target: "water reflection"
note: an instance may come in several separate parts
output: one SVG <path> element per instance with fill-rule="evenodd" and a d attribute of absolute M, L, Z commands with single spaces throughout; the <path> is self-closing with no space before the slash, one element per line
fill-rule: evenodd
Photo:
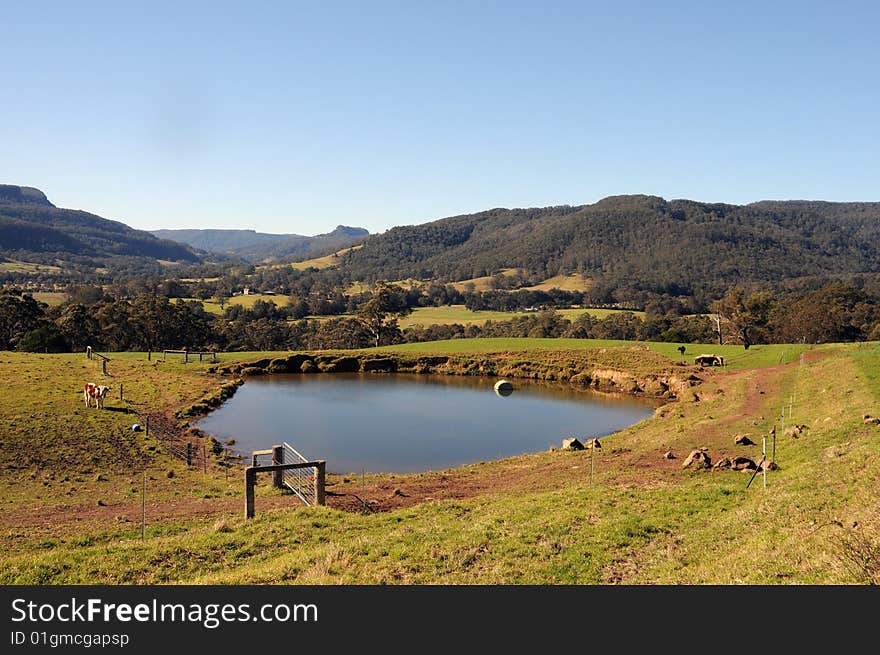
<path fill-rule="evenodd" d="M 627 397 L 611 397 L 570 385 L 516 379 L 515 392 L 496 390 L 494 379 L 462 376 L 338 374 L 276 375 L 250 379 L 228 403 L 198 423 L 199 427 L 221 438 L 236 438 L 236 448 L 245 453 L 287 441 L 309 458 L 328 460 L 328 471 L 343 473 L 365 470 L 376 472 L 408 472 L 442 469 L 478 461 L 483 461 L 560 446 L 561 438 L 572 435 L 588 437 L 608 434 L 652 415 L 654 404 Z"/>

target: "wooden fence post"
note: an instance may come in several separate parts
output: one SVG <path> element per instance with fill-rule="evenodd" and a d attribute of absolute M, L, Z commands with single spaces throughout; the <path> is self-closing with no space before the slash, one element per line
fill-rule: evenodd
<path fill-rule="evenodd" d="M 120 402 L 124 402 L 124 384 L 120 382 L 119 391 L 119 398 Z"/>
<path fill-rule="evenodd" d="M 279 465 L 285 463 L 284 458 L 285 458 L 283 445 L 276 445 L 272 447 L 272 465 Z M 278 470 L 273 472 L 273 485 L 276 489 L 280 489 L 284 488 L 283 477 L 285 472 Z"/>
<path fill-rule="evenodd" d="M 148 350 L 148 361 L 151 361 L 151 351 Z"/>
<path fill-rule="evenodd" d="M 92 347 L 87 345 L 86 352 L 87 359 L 92 359 Z"/>
<path fill-rule="evenodd" d="M 103 375 L 107 375 L 107 361 L 106 359 L 102 359 L 102 371 Z"/>
<path fill-rule="evenodd" d="M 145 437 L 149 437 L 150 423 L 150 419 L 148 414 L 145 418 Z"/>
<path fill-rule="evenodd" d="M 253 467 L 246 467 L 245 472 L 245 518 L 248 519 L 253 518 L 255 514 L 254 490 L 256 478 L 256 469 Z"/>
<path fill-rule="evenodd" d="M 322 460 L 317 462 L 315 479 L 314 483 L 315 487 L 315 504 L 321 506 L 325 505 L 325 478 L 326 462 Z"/>
<path fill-rule="evenodd" d="M 186 447 L 186 463 L 189 468 L 192 464 L 192 444 L 189 442 L 187 442 Z"/>

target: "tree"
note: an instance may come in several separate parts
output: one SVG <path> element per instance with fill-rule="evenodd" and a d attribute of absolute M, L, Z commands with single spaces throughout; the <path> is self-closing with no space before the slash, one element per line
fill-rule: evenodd
<path fill-rule="evenodd" d="M 0 294 L 0 350 L 10 350 L 16 347 L 19 341 L 24 335 L 40 326 L 45 320 L 43 308 L 31 295 L 22 293 L 19 289 L 1 289 Z"/>
<path fill-rule="evenodd" d="M 18 351 L 27 352 L 57 353 L 69 351 L 69 345 L 60 331 L 57 327 L 51 324 L 44 324 L 26 333 L 19 341 L 16 348 Z"/>
<path fill-rule="evenodd" d="M 734 287 L 729 290 L 722 299 L 712 303 L 711 308 L 717 315 L 729 322 L 736 336 L 742 343 L 747 350 L 752 343 L 767 339 L 767 328 L 770 314 L 773 304 L 773 297 L 767 292 L 761 291 L 749 293 L 742 287 Z"/>
<path fill-rule="evenodd" d="M 55 320 L 55 324 L 74 352 L 84 351 L 87 346 L 98 346 L 101 332 L 98 322 L 94 316 L 94 312 L 84 305 L 79 303 L 72 303 L 63 306 Z"/>
<path fill-rule="evenodd" d="M 383 335 L 398 330 L 397 319 L 410 314 L 412 310 L 406 304 L 405 297 L 401 289 L 396 286 L 382 281 L 376 283 L 368 300 L 362 304 L 357 313 L 357 317 L 369 334 L 373 343 L 377 348 L 381 343 Z"/>

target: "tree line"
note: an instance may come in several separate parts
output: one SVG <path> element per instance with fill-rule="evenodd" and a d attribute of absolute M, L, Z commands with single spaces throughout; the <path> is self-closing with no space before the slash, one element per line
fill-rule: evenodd
<path fill-rule="evenodd" d="M 816 290 L 775 296 L 763 290 L 734 287 L 713 303 L 709 314 L 690 315 L 647 313 L 644 320 L 631 312 L 616 312 L 602 319 L 586 313 L 572 321 L 551 308 L 527 313 L 505 321 L 488 321 L 481 325 L 400 326 L 400 320 L 413 310 L 412 291 L 380 282 L 371 291 L 360 294 L 349 315 L 317 319 L 304 318 L 296 306 L 279 306 L 270 301 L 259 300 L 250 308 L 231 304 L 222 315 L 209 314 L 199 300 L 174 299 L 148 292 L 128 298 L 117 298 L 83 287 L 74 290 L 72 300 L 51 308 L 18 289 L 5 288 L 0 291 L 0 349 L 40 352 L 83 351 L 87 346 L 108 351 L 180 349 L 259 350 L 358 348 L 397 343 L 473 337 L 556 337 L 661 341 L 687 343 L 737 343 L 746 347 L 758 343 L 812 343 L 880 340 L 880 289 L 843 283 L 830 284 Z"/>

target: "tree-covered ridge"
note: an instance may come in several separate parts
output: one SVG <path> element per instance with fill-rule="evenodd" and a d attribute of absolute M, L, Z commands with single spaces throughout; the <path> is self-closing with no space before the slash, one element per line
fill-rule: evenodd
<path fill-rule="evenodd" d="M 362 248 L 345 255 L 343 268 L 354 279 L 434 278 L 453 281 L 493 274 L 504 268 L 516 267 L 545 278 L 561 273 L 580 272 L 594 281 L 593 300 L 610 302 L 648 293 L 695 296 L 703 303 L 735 284 L 773 283 L 792 278 L 832 276 L 880 271 L 880 203 L 840 203 L 797 201 L 766 201 L 743 206 L 680 200 L 667 201 L 655 196 L 616 196 L 582 207 L 561 206 L 538 209 L 500 209 L 394 229 L 366 240 Z"/>
<path fill-rule="evenodd" d="M 188 262 L 195 262 L 200 259 L 190 248 L 174 242 L 159 239 L 145 231 L 136 230 L 120 222 L 111 220 L 83 211 L 58 208 L 51 204 L 41 192 L 35 189 L 5 185 L 0 188 L 0 255 L 27 261 L 45 261 L 47 257 L 64 259 L 72 254 L 77 261 L 91 261 L 97 266 L 112 266 L 114 258 L 134 258 Z"/>

